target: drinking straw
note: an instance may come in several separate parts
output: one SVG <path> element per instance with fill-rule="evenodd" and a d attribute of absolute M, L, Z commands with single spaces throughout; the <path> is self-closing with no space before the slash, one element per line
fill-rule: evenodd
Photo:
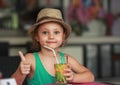
<path fill-rule="evenodd" d="M 52 50 L 53 53 L 55 57 L 57 65 L 58 64 L 59 64 L 56 53 L 55 54 L 55 50 L 47 46 L 43 46 L 46 48 L 50 50 Z"/>
<path fill-rule="evenodd" d="M 68 56 L 66 56 L 66 63 L 68 63 Z"/>

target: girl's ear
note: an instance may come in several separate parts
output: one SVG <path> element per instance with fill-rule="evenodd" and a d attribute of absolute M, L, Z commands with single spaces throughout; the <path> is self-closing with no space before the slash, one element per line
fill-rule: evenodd
<path fill-rule="evenodd" d="M 65 41 L 65 37 L 66 37 L 64 32 L 63 37 L 63 43 Z"/>
<path fill-rule="evenodd" d="M 63 47 L 64 46 L 66 42 L 65 37 L 66 37 L 64 33 L 63 36 L 61 47 Z"/>
<path fill-rule="evenodd" d="M 37 35 L 35 37 L 36 42 L 37 41 L 39 41 L 39 39 Z"/>

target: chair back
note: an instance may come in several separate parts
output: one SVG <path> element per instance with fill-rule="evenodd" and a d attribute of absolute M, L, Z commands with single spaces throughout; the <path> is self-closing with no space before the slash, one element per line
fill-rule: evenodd
<path fill-rule="evenodd" d="M 10 55 L 9 54 L 9 43 L 7 42 L 0 42 L 0 58 L 2 55 L 2 57 Z"/>

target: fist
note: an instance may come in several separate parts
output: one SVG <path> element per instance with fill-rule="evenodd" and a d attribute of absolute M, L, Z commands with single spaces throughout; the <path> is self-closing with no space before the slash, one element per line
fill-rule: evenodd
<path fill-rule="evenodd" d="M 73 80 L 74 75 L 70 65 L 68 63 L 68 68 L 64 69 L 66 73 L 63 75 L 66 76 L 66 80 L 69 82 Z"/>
<path fill-rule="evenodd" d="M 25 58 L 25 57 L 21 51 L 18 52 L 18 53 L 21 59 L 19 69 L 21 73 L 21 74 L 26 75 L 30 73 L 30 64 Z"/>

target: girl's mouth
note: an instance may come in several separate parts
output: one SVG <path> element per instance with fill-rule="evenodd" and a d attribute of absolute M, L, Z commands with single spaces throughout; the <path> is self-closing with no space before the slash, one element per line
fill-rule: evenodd
<path fill-rule="evenodd" d="M 48 41 L 50 42 L 46 42 L 49 43 L 57 43 L 54 41 Z"/>

